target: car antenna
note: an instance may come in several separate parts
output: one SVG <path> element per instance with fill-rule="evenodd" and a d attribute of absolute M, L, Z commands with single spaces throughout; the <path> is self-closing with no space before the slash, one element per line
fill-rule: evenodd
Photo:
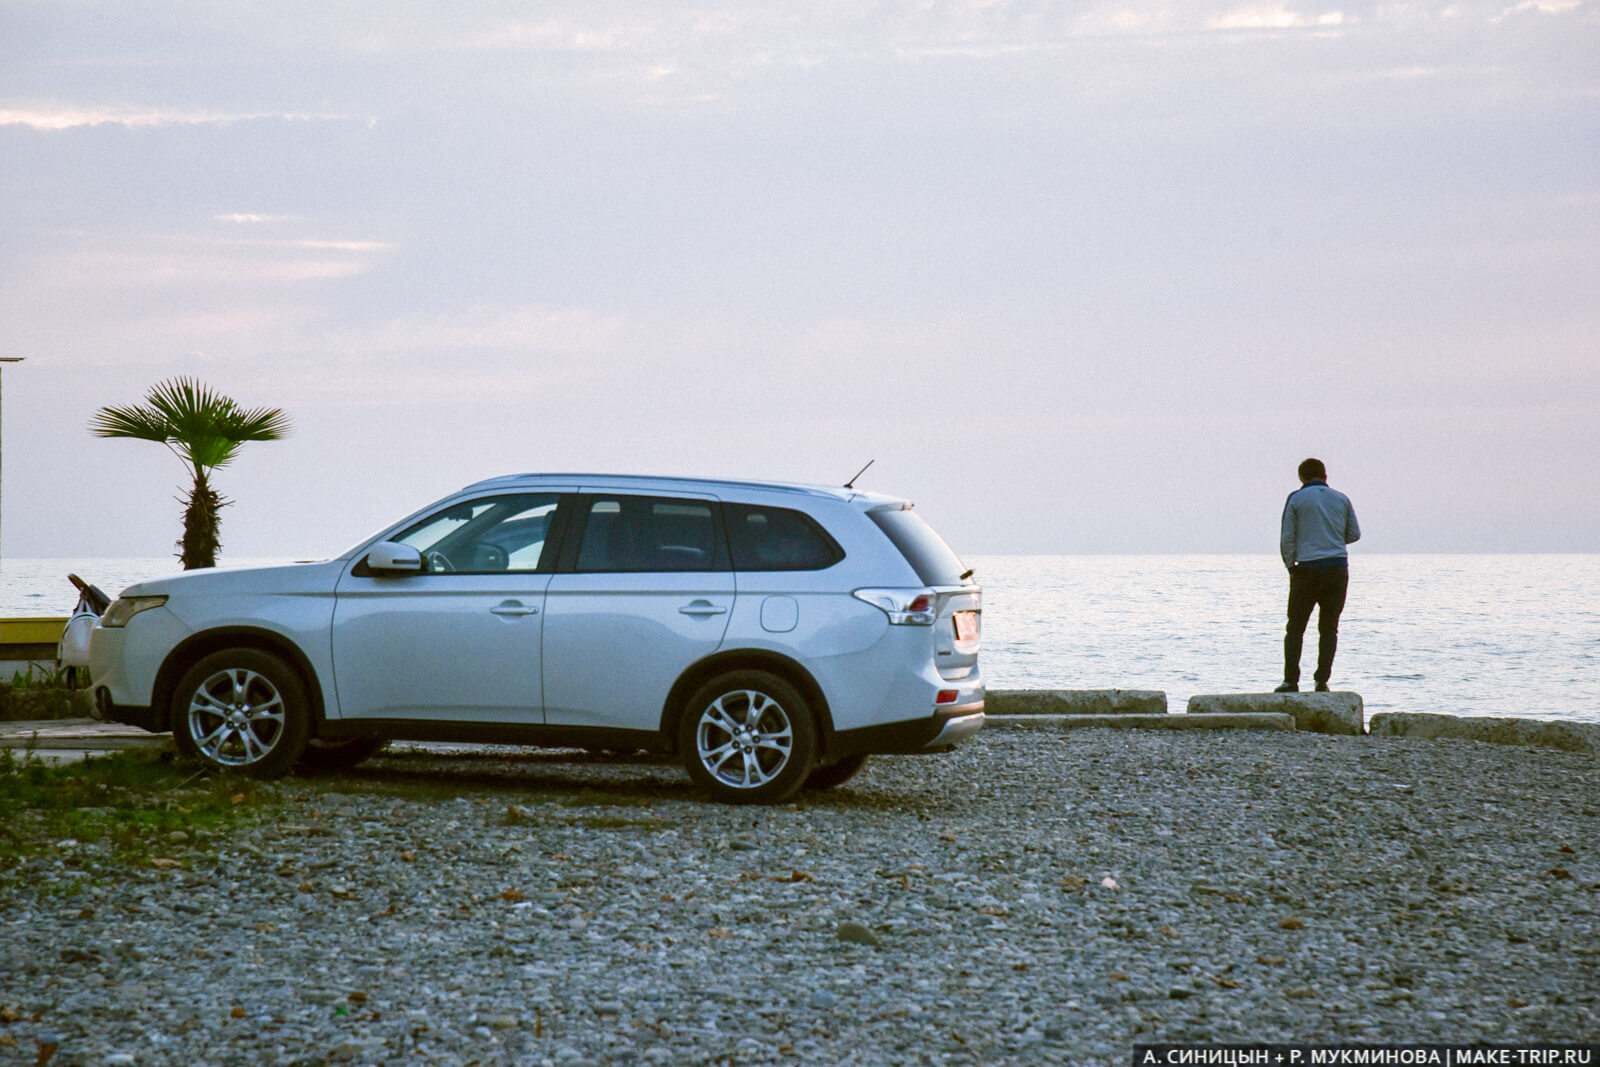
<path fill-rule="evenodd" d="M 872 459 L 865 465 L 850 479 L 842 486 L 847 489 L 854 489 L 854 483 L 876 460 Z"/>

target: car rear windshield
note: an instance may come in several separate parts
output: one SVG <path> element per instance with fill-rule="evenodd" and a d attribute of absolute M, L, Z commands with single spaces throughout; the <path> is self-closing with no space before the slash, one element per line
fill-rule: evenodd
<path fill-rule="evenodd" d="M 921 581 L 930 586 L 950 586 L 967 584 L 967 569 L 939 535 L 914 511 L 908 509 L 873 510 L 868 514 L 913 567 Z"/>

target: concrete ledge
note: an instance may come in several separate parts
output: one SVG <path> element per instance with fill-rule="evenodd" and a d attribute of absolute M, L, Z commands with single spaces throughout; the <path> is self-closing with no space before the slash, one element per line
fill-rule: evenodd
<path fill-rule="evenodd" d="M 0 723 L 0 748 L 72 751 L 107 751 L 172 747 L 170 735 L 150 733 L 138 728 L 119 724 L 102 723 L 87 717 L 49 721 L 11 722 Z"/>
<path fill-rule="evenodd" d="M 1272 712 L 1293 716 L 1298 730 L 1328 734 L 1359 735 L 1364 733 L 1363 721 L 1364 705 L 1359 694 L 1348 692 L 1307 692 L 1303 693 L 1281 693 L 1196 695 L 1190 698 L 1187 707 L 1188 714 L 1249 713 Z"/>
<path fill-rule="evenodd" d="M 1105 727 L 1123 729 L 1157 729 L 1180 730 L 1209 729 L 1238 729 L 1295 730 L 1295 719 L 1290 715 L 1281 713 L 1191 714 L 1184 715 L 1119 713 L 1104 715 L 1072 714 L 987 715 L 986 729 L 1067 729 L 1093 727 Z"/>
<path fill-rule="evenodd" d="M 1001 715 L 1112 715 L 1131 714 L 1164 715 L 1168 711 L 1166 694 L 1160 691 L 1106 689 L 1102 690 L 990 690 L 985 696 L 985 709 L 988 716 Z"/>
<path fill-rule="evenodd" d="M 1371 733 L 1376 736 L 1436 738 L 1470 740 L 1499 744 L 1527 745 L 1579 752 L 1600 756 L 1600 724 L 1545 720 L 1456 716 L 1420 713 L 1377 713 L 1370 720 Z"/>

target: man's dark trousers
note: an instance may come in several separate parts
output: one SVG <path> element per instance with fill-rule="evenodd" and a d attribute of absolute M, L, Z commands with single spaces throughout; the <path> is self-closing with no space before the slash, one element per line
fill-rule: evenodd
<path fill-rule="evenodd" d="M 1298 686 L 1303 638 L 1313 607 L 1318 609 L 1319 647 L 1314 680 L 1325 685 L 1330 678 L 1337 645 L 1338 622 L 1346 600 L 1349 576 L 1348 565 L 1310 566 L 1301 564 L 1291 569 L 1287 624 L 1284 646 L 1285 665 L 1284 682 Z"/>

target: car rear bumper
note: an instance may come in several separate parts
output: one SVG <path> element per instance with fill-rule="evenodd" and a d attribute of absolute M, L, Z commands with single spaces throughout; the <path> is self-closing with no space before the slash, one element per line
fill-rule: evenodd
<path fill-rule="evenodd" d="M 930 754 L 947 752 L 982 729 L 986 719 L 981 698 L 976 704 L 968 703 L 940 708 L 938 712 L 928 717 L 882 724 L 834 732 L 826 756 L 830 759 L 849 755 L 912 754 Z"/>
<path fill-rule="evenodd" d="M 944 720 L 943 726 L 927 747 L 932 751 L 945 751 L 974 735 L 984 727 L 986 718 L 981 702 L 975 710 L 968 710 Z"/>

